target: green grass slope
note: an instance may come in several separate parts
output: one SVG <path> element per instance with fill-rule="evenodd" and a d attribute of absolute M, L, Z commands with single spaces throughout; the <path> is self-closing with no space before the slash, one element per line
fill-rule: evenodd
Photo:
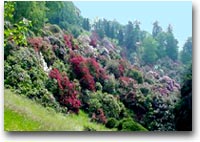
<path fill-rule="evenodd" d="M 42 106 L 33 101 L 28 99 L 23 96 L 17 95 L 13 93 L 9 90 L 4 90 L 4 130 L 7 131 L 81 131 L 88 130 L 105 131 L 109 131 L 112 129 L 107 129 L 102 125 L 90 122 L 90 120 L 88 116 L 84 112 L 80 111 L 79 115 L 71 114 L 67 115 L 60 113 L 58 113 L 53 110 L 45 108 Z"/>

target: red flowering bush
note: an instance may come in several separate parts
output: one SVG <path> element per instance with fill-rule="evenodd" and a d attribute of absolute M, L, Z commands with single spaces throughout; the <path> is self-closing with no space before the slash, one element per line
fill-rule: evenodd
<path fill-rule="evenodd" d="M 86 60 L 87 61 L 84 57 L 80 56 L 75 56 L 71 58 L 70 61 L 71 64 L 74 72 L 76 76 L 80 81 L 81 86 L 84 88 L 94 91 L 95 89 L 95 83 L 94 79 L 90 73 L 88 68 L 86 64 Z"/>
<path fill-rule="evenodd" d="M 79 49 L 79 47 L 77 43 L 76 44 L 75 40 L 72 35 L 66 35 L 66 33 L 63 37 L 65 42 L 65 45 L 69 48 L 73 50 L 78 49 Z"/>
<path fill-rule="evenodd" d="M 38 50 L 39 52 L 43 44 L 43 39 L 40 37 L 35 37 L 33 38 L 28 38 L 28 42 L 30 46 L 32 46 L 35 50 L 36 51 L 38 52 Z"/>
<path fill-rule="evenodd" d="M 80 83 L 83 88 L 86 88 L 92 91 L 95 91 L 95 82 L 93 77 L 88 73 L 89 74 L 85 74 L 80 80 Z"/>
<path fill-rule="evenodd" d="M 131 66 L 126 60 L 122 59 L 118 61 L 119 63 L 118 69 L 120 73 L 120 76 L 124 76 L 125 71 L 131 68 Z"/>
<path fill-rule="evenodd" d="M 72 49 L 72 36 L 70 35 L 66 35 L 66 33 L 63 37 L 65 41 L 65 45 L 69 48 Z"/>
<path fill-rule="evenodd" d="M 95 90 L 95 82 L 99 81 L 100 82 L 104 81 L 107 77 L 107 76 L 104 70 L 100 66 L 98 62 L 93 58 L 85 58 L 81 56 L 73 56 L 70 60 L 70 62 L 72 66 L 72 68 L 78 80 L 79 78 L 80 82 L 80 83 L 82 87 L 93 91 Z"/>
<path fill-rule="evenodd" d="M 134 84 L 136 84 L 136 81 L 134 79 L 127 77 L 121 77 L 119 78 L 120 86 L 124 88 L 130 88 L 128 87 L 132 88 L 135 88 Z"/>
<path fill-rule="evenodd" d="M 118 67 L 120 74 L 120 76 L 123 76 L 124 72 L 124 70 L 125 70 L 123 65 L 121 64 L 120 63 Z"/>
<path fill-rule="evenodd" d="M 83 69 L 86 74 L 87 70 L 88 69 L 83 68 L 83 65 L 81 65 L 85 62 L 85 58 L 81 56 L 73 56 L 70 60 L 70 62 L 72 66 L 73 70 L 79 80 L 84 74 L 83 73 Z"/>
<path fill-rule="evenodd" d="M 94 58 L 88 58 L 86 62 L 87 66 L 89 69 L 90 73 L 95 79 L 95 81 L 97 81 L 101 82 L 106 79 L 109 77 L 107 76 L 106 73 L 104 69 L 100 67 L 99 63 L 97 62 L 96 61 Z"/>
<path fill-rule="evenodd" d="M 49 77 L 52 79 L 56 79 L 59 87 L 61 89 L 63 89 L 61 83 L 62 76 L 61 75 L 59 71 L 57 70 L 59 69 L 54 68 L 56 69 L 52 69 L 49 74 Z"/>
<path fill-rule="evenodd" d="M 70 82 L 70 81 L 66 75 L 62 76 L 59 71 L 59 70 L 55 68 L 50 71 L 49 76 L 52 79 L 56 79 L 58 84 L 59 90 L 59 94 L 58 99 L 60 104 L 64 106 L 68 107 L 68 109 L 76 113 L 78 113 L 79 109 L 81 105 L 81 103 L 79 99 L 77 97 L 77 90 L 76 92 L 74 83 Z"/>

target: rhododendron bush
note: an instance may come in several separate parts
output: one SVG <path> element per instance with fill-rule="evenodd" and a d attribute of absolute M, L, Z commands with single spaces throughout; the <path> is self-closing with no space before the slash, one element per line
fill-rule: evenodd
<path fill-rule="evenodd" d="M 107 77 L 105 72 L 103 68 L 102 69 L 97 61 L 96 63 L 96 60 L 92 58 L 85 58 L 79 55 L 79 56 L 72 57 L 70 60 L 71 65 L 76 77 L 80 80 L 80 83 L 82 87 L 90 90 L 95 91 L 95 82 L 100 81 L 98 82 L 103 82 Z"/>
<path fill-rule="evenodd" d="M 65 106 L 70 110 L 76 113 L 78 113 L 81 105 L 80 99 L 79 101 L 78 97 L 78 93 L 75 89 L 75 86 L 73 82 L 70 82 L 70 81 L 66 75 L 62 75 L 59 71 L 59 70 L 55 68 L 51 70 L 49 74 L 50 79 L 56 79 L 57 81 L 57 83 L 59 90 L 60 91 L 53 95 L 57 96 L 58 100 L 59 101 L 61 105 Z"/>

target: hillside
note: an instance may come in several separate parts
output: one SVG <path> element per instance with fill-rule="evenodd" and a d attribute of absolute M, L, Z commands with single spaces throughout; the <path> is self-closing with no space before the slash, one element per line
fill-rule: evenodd
<path fill-rule="evenodd" d="M 36 102 L 26 98 L 24 96 L 20 96 L 15 94 L 9 90 L 5 90 L 4 93 L 4 130 L 7 131 L 89 131 L 87 130 L 96 131 L 111 131 L 111 129 L 107 129 L 102 125 L 90 122 L 90 118 L 85 113 L 81 111 L 79 115 L 71 114 L 63 114 L 59 113 L 54 110 L 49 108 L 45 108 Z"/>
<path fill-rule="evenodd" d="M 81 16 L 78 8 L 74 6 L 72 2 L 5 2 L 5 11 L 9 11 L 4 16 L 5 20 L 4 33 L 4 68 L 5 100 L 5 130 L 11 131 L 16 130 L 29 131 L 72 131 L 95 130 L 99 131 L 103 130 L 132 131 L 175 131 L 180 117 L 177 107 L 181 108 L 182 104 L 186 103 L 182 91 L 182 84 L 189 79 L 183 77 L 192 62 L 192 38 L 188 38 L 181 52 L 178 52 L 177 40 L 174 36 L 172 27 L 169 25 L 167 31 L 163 31 L 156 20 L 153 26 L 152 34 L 140 29 L 140 21 L 133 22 L 129 21 L 127 25 L 122 25 L 118 22 L 99 19 L 95 23 L 91 24 L 88 19 Z M 25 121 L 25 126 L 13 126 L 13 124 L 20 124 L 20 121 Z M 11 121 L 13 116 L 17 116 L 16 123 Z M 191 86 L 186 93 L 191 93 Z M 14 94 L 9 91 L 7 90 L 12 90 Z M 70 125 L 63 125 L 65 123 Z"/>

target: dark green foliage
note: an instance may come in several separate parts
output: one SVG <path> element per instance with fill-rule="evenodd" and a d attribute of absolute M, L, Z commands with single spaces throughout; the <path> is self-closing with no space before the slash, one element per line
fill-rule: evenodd
<path fill-rule="evenodd" d="M 181 131 L 192 131 L 192 64 L 188 72 L 184 78 L 185 81 L 181 89 L 181 99 L 178 103 L 175 109 L 175 114 L 176 126 L 176 130 Z"/>
<path fill-rule="evenodd" d="M 71 2 L 63 1 L 55 2 L 51 1 L 47 1 L 46 4 L 47 9 L 48 7 L 47 16 L 47 17 L 50 23 L 59 25 L 62 28 L 70 31 L 77 34 L 75 30 L 75 29 L 79 29 L 79 27 L 73 28 L 73 26 L 80 26 L 80 12 L 78 8 L 74 6 L 75 5 Z M 75 35 L 74 35 L 75 37 L 77 36 Z"/>
<path fill-rule="evenodd" d="M 127 121 L 123 123 L 122 126 L 122 131 L 147 131 L 147 129 L 146 129 L 141 125 L 140 124 L 133 121 Z"/>
<path fill-rule="evenodd" d="M 166 48 L 167 44 L 166 46 L 166 40 L 167 34 L 164 32 L 160 32 L 155 38 L 155 39 L 158 43 L 157 51 L 157 55 L 159 59 L 165 57 L 166 55 L 166 50 L 167 46 Z"/>
<path fill-rule="evenodd" d="M 126 119 L 122 119 L 119 123 L 117 128 L 119 129 L 117 130 L 124 131 L 148 131 L 148 130 L 138 123 L 134 121 L 130 118 L 124 118 Z"/>
<path fill-rule="evenodd" d="M 181 59 L 182 63 L 187 64 L 185 65 L 190 64 L 192 63 L 192 37 L 189 37 L 183 47 L 183 50 L 181 52 Z"/>
<path fill-rule="evenodd" d="M 174 33 L 169 33 L 168 31 L 166 38 L 166 52 L 167 56 L 171 58 L 171 59 L 175 61 L 176 60 L 178 59 L 178 45 L 177 47 L 178 42 L 175 38 L 173 34 Z"/>
<path fill-rule="evenodd" d="M 116 20 L 110 21 L 106 19 L 100 19 L 94 23 L 93 26 L 96 33 L 97 31 L 97 33 L 101 39 L 106 36 L 113 39 L 119 38 L 117 39 L 120 40 L 118 39 L 122 37 L 120 36 L 118 36 L 118 31 L 121 30 L 122 30 L 122 25 L 119 24 Z M 123 40 L 123 39 L 119 39 L 121 40 Z"/>
<path fill-rule="evenodd" d="M 149 93 L 149 89 L 147 88 L 142 87 L 141 89 L 140 87 L 140 92 L 141 90 L 142 94 L 147 95 Z"/>
<path fill-rule="evenodd" d="M 144 83 L 143 82 L 143 76 L 141 72 L 135 69 L 130 69 L 129 71 L 128 69 L 126 76 L 133 78 L 135 80 L 140 84 Z"/>
<path fill-rule="evenodd" d="M 98 92 L 90 93 L 89 96 L 89 102 L 88 100 L 89 106 L 89 113 L 91 114 L 95 112 L 100 108 L 102 108 L 106 117 L 109 118 L 111 117 L 119 119 L 117 118 L 119 118 L 122 113 L 123 115 L 124 108 L 123 104 L 119 104 L 121 103 L 115 98 L 111 95 L 106 93 L 102 93 L 101 91 L 96 91 Z"/>
<path fill-rule="evenodd" d="M 174 123 L 175 121 L 174 116 L 175 118 L 173 111 L 175 104 L 175 102 L 173 101 L 167 100 L 169 99 L 165 99 L 160 95 L 154 95 L 148 94 L 143 104 L 146 108 L 147 110 L 144 116 L 142 124 L 147 128 L 150 130 L 168 131 L 173 131 L 175 130 L 175 126 Z"/>
<path fill-rule="evenodd" d="M 118 86 L 117 82 L 114 77 L 109 77 L 111 78 L 106 79 L 104 83 L 103 90 L 104 91 L 111 94 L 115 94 L 116 92 L 117 84 Z"/>
<path fill-rule="evenodd" d="M 158 25 L 158 21 L 155 21 L 153 24 L 152 36 L 155 38 L 158 34 L 162 32 L 162 28 Z"/>
<path fill-rule="evenodd" d="M 27 2 L 29 1 L 16 1 L 15 8 L 14 17 L 14 21 L 19 21 L 23 19 L 21 18 L 27 18 L 25 19 L 31 20 L 33 25 L 31 29 L 36 32 L 39 32 L 40 30 L 44 25 L 47 20 L 46 17 L 46 13 L 47 9 L 46 6 L 46 2 L 42 1 L 42 2 L 33 1 Z"/>
<path fill-rule="evenodd" d="M 117 125 L 118 121 L 114 118 L 110 118 L 107 120 L 106 127 L 109 128 L 115 128 Z"/>
<path fill-rule="evenodd" d="M 111 60 L 107 63 L 106 67 L 106 71 L 107 70 L 109 74 L 114 74 L 115 78 L 119 78 L 121 75 L 120 76 L 119 64 L 120 63 L 116 62 L 116 60 Z"/>
<path fill-rule="evenodd" d="M 117 38 L 119 42 L 119 45 L 123 45 L 124 43 L 124 34 L 122 29 L 120 29 L 118 34 Z"/>
<path fill-rule="evenodd" d="M 98 131 L 96 129 L 91 126 L 87 125 L 88 126 L 84 126 L 84 131 Z"/>
<path fill-rule="evenodd" d="M 82 25 L 83 29 L 88 30 L 86 31 L 90 31 L 91 27 L 90 23 L 88 18 L 84 18 L 83 21 Z"/>

